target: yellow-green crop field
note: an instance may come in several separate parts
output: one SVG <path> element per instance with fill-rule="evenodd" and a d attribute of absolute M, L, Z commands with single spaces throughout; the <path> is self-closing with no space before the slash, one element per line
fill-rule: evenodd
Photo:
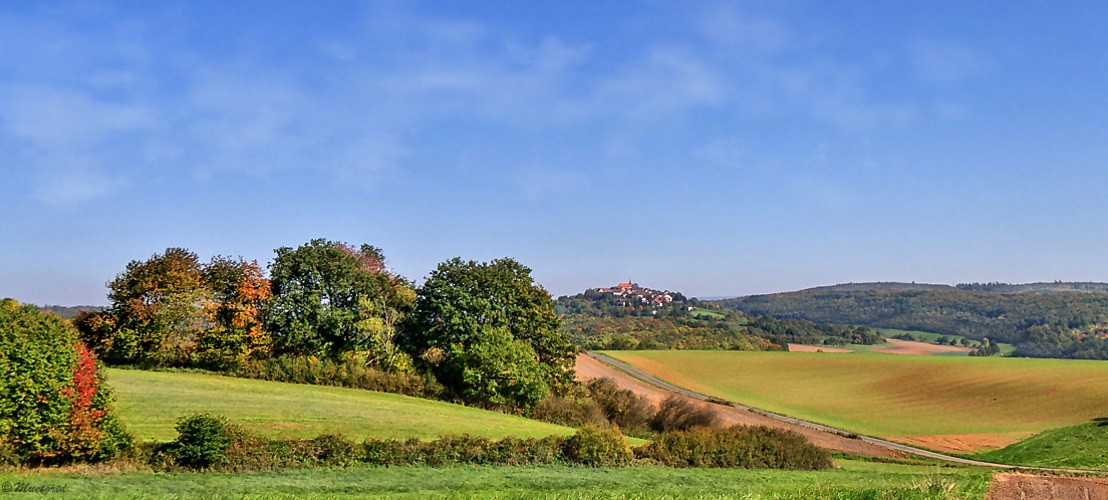
<path fill-rule="evenodd" d="M 1093 418 L 1108 416 L 1108 362 L 1075 360 L 850 354 L 668 350 L 664 351 L 614 351 L 605 353 L 672 383 L 711 396 L 868 435 L 888 437 L 948 451 L 965 451 L 999 447 L 1045 430 L 1087 422 Z M 961 447 L 951 444 L 959 436 L 972 436 Z"/>

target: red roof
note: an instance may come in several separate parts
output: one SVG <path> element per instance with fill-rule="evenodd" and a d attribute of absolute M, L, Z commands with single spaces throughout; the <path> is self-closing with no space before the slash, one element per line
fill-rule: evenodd
<path fill-rule="evenodd" d="M 621 283 L 616 286 L 619 288 L 632 288 L 633 285 L 630 283 Z"/>

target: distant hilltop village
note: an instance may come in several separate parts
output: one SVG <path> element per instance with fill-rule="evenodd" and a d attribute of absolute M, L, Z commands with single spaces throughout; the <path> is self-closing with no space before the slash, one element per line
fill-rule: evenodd
<path fill-rule="evenodd" d="M 622 306 L 631 305 L 638 303 L 657 306 L 669 304 L 674 300 L 673 294 L 668 291 L 662 291 L 641 287 L 636 284 L 628 282 L 629 283 L 622 283 L 606 288 L 599 288 L 595 289 L 596 292 L 605 293 L 610 293 L 621 298 L 618 305 Z"/>

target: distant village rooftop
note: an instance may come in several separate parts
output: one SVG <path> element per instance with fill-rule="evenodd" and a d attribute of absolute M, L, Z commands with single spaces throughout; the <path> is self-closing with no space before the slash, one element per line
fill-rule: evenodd
<path fill-rule="evenodd" d="M 637 302 L 643 304 L 662 305 L 671 303 L 673 300 L 673 295 L 668 291 L 661 291 L 639 286 L 629 281 L 630 282 L 622 283 L 606 288 L 598 288 L 594 290 L 601 293 L 610 293 L 622 298 L 620 305 L 629 305 Z"/>

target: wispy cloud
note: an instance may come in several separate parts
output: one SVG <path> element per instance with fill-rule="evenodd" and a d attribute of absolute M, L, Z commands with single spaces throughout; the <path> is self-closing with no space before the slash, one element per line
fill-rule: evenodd
<path fill-rule="evenodd" d="M 652 38 L 616 57 L 599 54 L 599 48 L 552 34 L 524 35 L 481 21 L 430 16 L 397 4 L 367 5 L 362 29 L 305 40 L 303 51 L 279 58 L 259 42 L 209 53 L 157 37 L 157 21 L 125 18 L 107 32 L 94 33 L 56 13 L 0 17 L 0 26 L 21 28 L 5 38 L 22 40 L 35 49 L 25 54 L 0 47 L 1 67 L 31 66 L 33 71 L 8 71 L 0 82 L 0 123 L 3 133 L 24 147 L 3 160 L 42 171 L 40 192 L 69 193 L 56 198 L 82 203 L 139 183 L 135 173 L 174 168 L 202 180 L 222 171 L 257 175 L 296 170 L 315 170 L 353 188 L 372 189 L 390 176 L 403 176 L 412 153 L 427 148 L 426 133 L 439 127 L 489 127 L 508 132 L 596 129 L 592 151 L 632 153 L 651 142 L 649 128 L 712 116 L 754 121 L 766 116 L 798 116 L 819 124 L 854 131 L 912 124 L 916 117 L 914 105 L 878 99 L 871 90 L 868 69 L 836 60 L 833 55 L 800 53 L 802 35 L 782 20 L 746 13 L 730 6 L 712 7 L 681 21 L 691 35 L 680 42 Z M 950 45 L 920 42 L 913 50 L 921 71 L 941 82 L 963 77 L 980 64 L 971 53 Z M 548 177 L 529 173 L 520 178 L 523 186 L 560 185 L 558 180 L 589 175 L 583 171 Z M 84 190 L 57 181 L 57 172 L 77 172 Z M 566 170 L 538 159 L 535 172 Z M 542 189 L 524 187 L 527 197 L 543 197 Z M 90 16 L 116 16 L 120 13 L 94 12 Z"/>

